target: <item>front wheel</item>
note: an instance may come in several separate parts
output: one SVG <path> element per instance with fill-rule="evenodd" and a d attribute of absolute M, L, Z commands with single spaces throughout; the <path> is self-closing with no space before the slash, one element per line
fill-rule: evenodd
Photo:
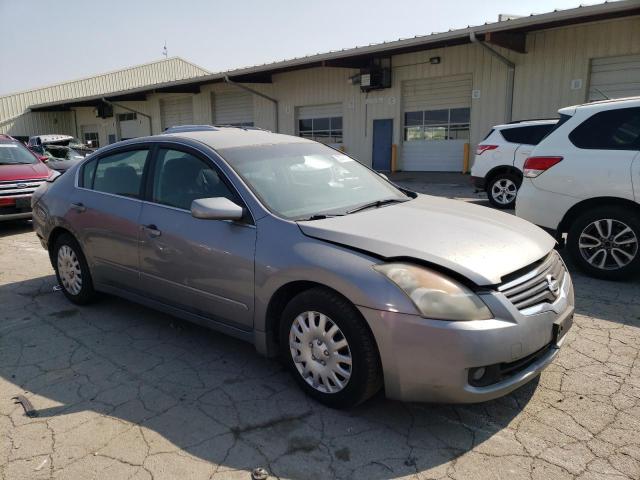
<path fill-rule="evenodd" d="M 640 215 L 635 211 L 629 211 L 619 207 L 607 206 L 597 208 L 582 214 L 571 224 L 568 234 L 567 245 L 570 253 L 577 266 L 589 275 L 600 278 L 612 280 L 624 279 L 640 271 L 640 254 L 639 250 L 640 236 Z"/>
<path fill-rule="evenodd" d="M 62 234 L 55 241 L 53 252 L 53 257 L 56 275 L 63 292 L 68 299 L 74 303 L 82 305 L 89 303 L 94 299 L 96 294 L 94 289 L 91 276 L 88 265 L 80 246 L 76 240 L 69 234 Z"/>
<path fill-rule="evenodd" d="M 506 173 L 499 174 L 491 179 L 487 187 L 488 200 L 494 208 L 505 209 L 511 209 L 515 207 L 515 203 L 520 182 L 519 178 L 515 175 Z"/>
<path fill-rule="evenodd" d="M 363 402 L 377 392 L 382 384 L 382 374 L 379 356 L 374 338 L 366 326 L 359 312 L 345 299 L 327 289 L 315 288 L 300 294 L 290 301 L 283 313 L 280 325 L 280 342 L 282 358 L 299 386 L 310 396 L 324 404 L 334 408 L 348 408 Z"/>

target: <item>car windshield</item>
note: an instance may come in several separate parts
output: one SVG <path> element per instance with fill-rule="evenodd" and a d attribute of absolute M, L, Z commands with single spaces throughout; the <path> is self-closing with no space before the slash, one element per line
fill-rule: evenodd
<path fill-rule="evenodd" d="M 23 164 L 33 164 L 38 162 L 37 158 L 25 147 L 22 146 L 17 143 L 0 143 L 0 165 Z"/>
<path fill-rule="evenodd" d="M 278 215 L 288 219 L 300 220 L 333 215 L 343 215 L 370 204 L 374 207 L 384 204 L 409 200 L 410 198 L 381 177 L 355 160 L 329 147 L 315 143 L 287 143 L 222 149 L 218 151 L 261 200 L 265 206 Z"/>

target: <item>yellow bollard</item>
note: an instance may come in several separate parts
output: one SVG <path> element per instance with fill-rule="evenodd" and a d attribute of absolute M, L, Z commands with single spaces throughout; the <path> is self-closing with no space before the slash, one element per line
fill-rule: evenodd
<path fill-rule="evenodd" d="M 470 157 L 470 147 L 469 143 L 465 143 L 464 145 L 463 164 L 463 169 L 462 173 L 465 174 L 469 172 L 469 167 L 470 167 L 469 163 Z"/>

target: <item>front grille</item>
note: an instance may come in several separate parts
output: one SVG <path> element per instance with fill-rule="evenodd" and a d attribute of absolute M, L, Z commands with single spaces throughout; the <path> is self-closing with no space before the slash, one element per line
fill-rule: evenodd
<path fill-rule="evenodd" d="M 524 311 L 542 304 L 555 302 L 559 294 L 566 273 L 566 269 L 560 255 L 554 250 L 543 260 L 535 263 L 531 266 L 516 273 L 514 278 L 509 278 L 498 287 L 498 291 L 504 294 L 518 310 Z"/>
<path fill-rule="evenodd" d="M 0 198 L 17 196 L 22 195 L 31 195 L 39 186 L 46 181 L 43 179 L 36 179 L 34 180 L 27 180 L 0 182 Z"/>

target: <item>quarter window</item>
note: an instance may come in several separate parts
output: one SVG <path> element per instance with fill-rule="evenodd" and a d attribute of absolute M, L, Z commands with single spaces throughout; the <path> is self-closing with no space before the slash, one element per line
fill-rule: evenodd
<path fill-rule="evenodd" d="M 183 209 L 190 210 L 192 201 L 200 198 L 225 197 L 237 203 L 237 200 L 220 177 L 217 171 L 198 157 L 182 151 L 167 149 L 159 149 L 155 168 L 152 197 L 154 202 L 165 205 Z"/>
<path fill-rule="evenodd" d="M 547 136 L 553 128 L 555 124 L 545 124 L 543 125 L 537 125 L 517 127 L 509 128 L 501 130 L 500 132 L 504 139 L 510 142 L 520 144 L 536 145 L 541 142 L 541 140 Z"/>
<path fill-rule="evenodd" d="M 343 142 L 343 126 L 342 117 L 323 117 L 325 118 L 301 119 L 298 122 L 298 135 L 302 137 L 307 138 L 326 144 L 334 144 Z"/>
<path fill-rule="evenodd" d="M 453 108 L 449 109 L 441 109 L 409 112 L 405 112 L 404 121 L 404 141 L 433 140 L 452 140 L 469 139 L 470 112 L 470 108 Z"/>
<path fill-rule="evenodd" d="M 147 149 L 141 149 L 117 153 L 99 158 L 94 170 L 92 161 L 83 167 L 83 186 L 97 191 L 140 199 L 142 195 L 142 178 L 149 153 Z"/>
<path fill-rule="evenodd" d="M 624 108 L 605 111 L 595 114 L 586 120 L 569 134 L 569 139 L 576 147 L 584 149 L 625 150 L 640 150 L 640 108 Z"/>

